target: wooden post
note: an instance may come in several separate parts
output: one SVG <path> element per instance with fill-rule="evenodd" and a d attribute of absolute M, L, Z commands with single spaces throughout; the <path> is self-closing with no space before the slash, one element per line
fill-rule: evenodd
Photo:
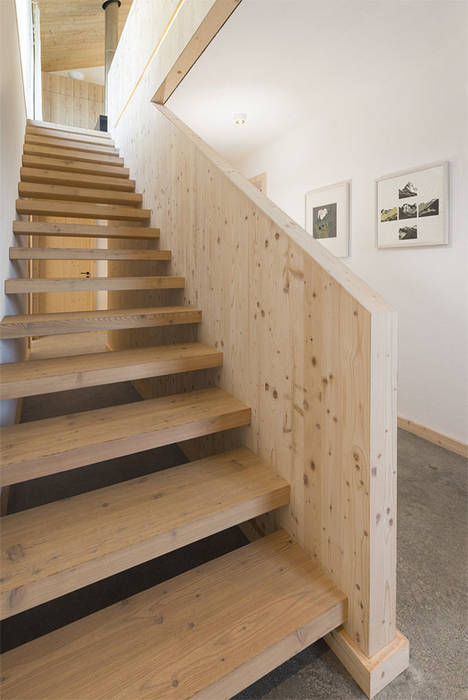
<path fill-rule="evenodd" d="M 121 4 L 120 0 L 105 0 L 102 6 L 105 12 L 105 112 L 107 115 L 108 101 L 108 74 L 115 52 L 118 42 L 118 11 Z"/>

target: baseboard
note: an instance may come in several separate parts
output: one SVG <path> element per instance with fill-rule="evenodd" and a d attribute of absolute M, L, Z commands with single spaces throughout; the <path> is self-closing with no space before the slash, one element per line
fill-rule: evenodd
<path fill-rule="evenodd" d="M 460 455 L 468 458 L 468 445 L 451 437 L 438 432 L 431 428 L 421 425 L 403 417 L 399 416 L 398 419 L 398 427 L 426 440 L 427 440 L 443 448 Z"/>
<path fill-rule="evenodd" d="M 407 638 L 397 630 L 394 640 L 380 651 L 371 657 L 365 655 L 341 627 L 326 635 L 324 639 L 359 686 L 368 697 L 372 698 L 409 666 L 409 643 Z"/>

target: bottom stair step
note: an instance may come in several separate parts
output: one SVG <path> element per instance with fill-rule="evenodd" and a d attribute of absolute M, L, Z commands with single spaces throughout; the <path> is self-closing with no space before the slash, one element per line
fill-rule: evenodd
<path fill-rule="evenodd" d="M 7 516 L 2 521 L 2 581 L 1 585 L 2 619 L 72 591 L 284 505 L 289 502 L 289 485 L 248 449 L 243 448 L 196 461 Z M 25 552 L 27 557 L 14 556 Z"/>
<path fill-rule="evenodd" d="M 346 597 L 283 530 L 255 542 L 4 654 L 2 660 L 3 700 L 81 700 L 101 698 L 183 700 L 194 697 L 198 700 L 222 700 L 232 696 L 344 622 L 346 618 Z"/>

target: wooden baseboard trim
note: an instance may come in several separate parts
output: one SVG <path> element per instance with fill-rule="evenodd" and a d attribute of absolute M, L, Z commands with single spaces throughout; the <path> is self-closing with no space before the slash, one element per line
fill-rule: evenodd
<path fill-rule="evenodd" d="M 324 639 L 368 698 L 372 698 L 409 666 L 409 643 L 407 638 L 397 630 L 394 640 L 380 651 L 371 657 L 365 655 L 341 627 L 326 635 Z"/>
<path fill-rule="evenodd" d="M 398 427 L 426 440 L 427 440 L 443 448 L 460 455 L 468 458 L 468 445 L 451 437 L 438 432 L 431 428 L 421 425 L 403 417 L 399 416 L 398 419 Z"/>

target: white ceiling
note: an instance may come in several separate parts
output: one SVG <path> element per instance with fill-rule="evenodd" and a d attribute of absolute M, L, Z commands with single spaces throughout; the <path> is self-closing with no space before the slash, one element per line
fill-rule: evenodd
<path fill-rule="evenodd" d="M 443 25 L 444 9 L 459 0 L 243 0 L 169 101 L 168 105 L 202 137 L 235 164 L 252 151 L 273 140 L 296 125 L 313 118 L 323 100 L 335 102 L 337 110 L 346 110 L 348 101 L 362 100 L 363 109 L 372 110 L 375 98 L 399 100 L 399 88 L 417 90 L 418 76 L 412 73 L 412 63 L 421 64 L 421 52 L 429 50 L 437 54 L 450 38 Z M 241 127 L 235 126 L 233 114 L 247 112 L 247 124 Z"/>

